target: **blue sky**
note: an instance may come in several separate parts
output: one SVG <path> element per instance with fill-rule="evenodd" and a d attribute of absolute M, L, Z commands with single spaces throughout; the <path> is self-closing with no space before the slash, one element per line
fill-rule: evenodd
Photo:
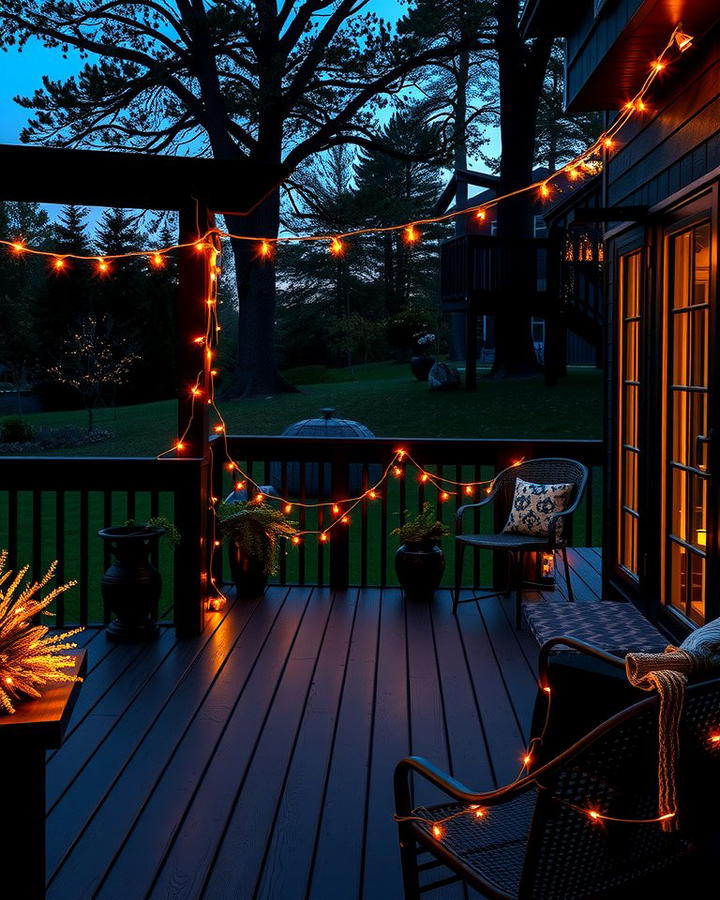
<path fill-rule="evenodd" d="M 63 59 L 62 54 L 58 49 L 50 49 L 43 47 L 39 41 L 29 41 L 21 53 L 12 48 L 4 53 L 0 51 L 0 143 L 20 143 L 19 135 L 28 118 L 28 112 L 12 101 L 15 95 L 31 96 L 35 89 L 41 87 L 42 76 L 47 75 L 54 79 L 65 78 L 80 70 L 82 64 L 77 54 L 70 53 L 68 59 Z M 397 0 L 374 0 L 371 6 L 378 14 L 389 20 L 396 20 L 407 5 Z"/>

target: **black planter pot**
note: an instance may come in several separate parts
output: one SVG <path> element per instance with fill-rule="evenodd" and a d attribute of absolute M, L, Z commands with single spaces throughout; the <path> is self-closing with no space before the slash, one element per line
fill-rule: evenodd
<path fill-rule="evenodd" d="M 264 593 L 267 583 L 268 575 L 264 572 L 262 562 L 255 557 L 246 554 L 236 542 L 229 542 L 229 562 L 232 579 L 235 584 L 238 596 L 251 597 L 256 597 Z"/>
<path fill-rule="evenodd" d="M 113 559 L 101 580 L 101 593 L 104 601 L 115 617 L 106 630 L 107 639 L 118 642 L 150 641 L 158 637 L 158 628 L 155 616 L 162 588 L 162 580 L 159 572 L 149 559 L 149 554 L 156 549 L 159 540 L 167 531 L 162 527 L 124 526 L 103 529 L 98 532 L 99 536 L 108 543 Z"/>
<path fill-rule="evenodd" d="M 439 586 L 445 567 L 444 555 L 441 547 L 431 542 L 419 543 L 412 543 L 408 542 L 401 545 L 395 553 L 395 569 L 401 586 L 407 599 L 432 599 L 434 593 Z"/>
<path fill-rule="evenodd" d="M 427 381 L 430 370 L 436 361 L 435 357 L 423 356 L 413 356 L 410 361 L 411 370 L 416 379 L 420 381 Z"/>

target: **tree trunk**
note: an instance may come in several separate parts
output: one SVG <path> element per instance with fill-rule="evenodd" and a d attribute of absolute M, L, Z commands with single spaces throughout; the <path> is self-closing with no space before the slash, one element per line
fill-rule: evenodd
<path fill-rule="evenodd" d="M 466 131 L 467 109 L 467 87 L 469 76 L 469 51 L 463 51 L 458 55 L 456 75 L 456 88 L 453 113 L 454 121 L 454 164 L 456 176 L 455 195 L 455 208 L 459 209 L 466 205 L 468 200 L 468 183 L 457 178 L 458 171 L 467 169 L 467 148 Z M 451 313 L 452 336 L 450 360 L 464 360 L 467 342 L 467 317 L 463 311 Z M 465 216 L 457 216 L 454 222 L 456 237 L 467 232 Z"/>
<path fill-rule="evenodd" d="M 238 298 L 238 355 L 236 368 L 227 393 L 235 397 L 265 396 L 297 390 L 278 374 L 274 338 L 276 297 L 276 274 L 274 253 L 267 257 L 262 257 L 259 252 L 261 239 L 277 237 L 279 229 L 279 191 L 275 190 L 256 210 L 244 217 L 225 216 L 226 227 L 229 232 L 259 237 L 257 242 L 231 239 L 235 264 Z"/>
<path fill-rule="evenodd" d="M 524 43 L 518 29 L 519 8 L 517 0 L 502 0 L 498 5 L 498 46 L 501 132 L 502 148 L 499 191 L 501 195 L 523 188 L 532 183 L 537 111 L 550 45 L 541 44 L 542 39 L 537 39 L 531 50 Z M 495 358 L 491 375 L 496 378 L 525 377 L 537 374 L 541 369 L 536 357 L 531 332 L 531 312 L 525 291 L 518 290 L 512 303 L 506 303 L 495 317 Z M 498 204 L 497 212 L 497 237 L 532 237 L 533 195 L 526 193 Z M 518 272 L 522 273 L 523 266 L 519 259 Z"/>

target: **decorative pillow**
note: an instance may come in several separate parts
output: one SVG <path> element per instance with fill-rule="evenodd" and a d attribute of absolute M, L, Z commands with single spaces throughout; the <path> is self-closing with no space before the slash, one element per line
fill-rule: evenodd
<path fill-rule="evenodd" d="M 690 652 L 695 658 L 699 671 L 707 671 L 720 667 L 720 617 L 691 632 L 680 645 L 679 649 Z"/>
<path fill-rule="evenodd" d="M 548 538 L 551 517 L 566 508 L 574 486 L 573 484 L 535 484 L 517 478 L 513 500 L 509 516 L 503 530 L 506 533 L 536 536 Z M 562 535 L 562 519 L 556 525 L 556 538 Z"/>

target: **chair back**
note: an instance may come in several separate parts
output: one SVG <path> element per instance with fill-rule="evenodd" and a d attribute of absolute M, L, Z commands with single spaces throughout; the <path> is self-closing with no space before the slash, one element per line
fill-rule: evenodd
<path fill-rule="evenodd" d="M 658 823 L 635 824 L 596 820 L 580 810 L 591 810 L 622 819 L 652 819 L 658 815 L 658 702 L 656 696 L 644 700 L 606 721 L 563 755 L 567 758 L 545 778 L 541 777 L 520 886 L 519 897 L 535 900 L 574 900 L 627 889 L 634 884 L 673 865 L 686 855 L 694 841 L 717 831 L 717 805 L 720 794 L 720 747 L 711 737 L 720 733 L 720 678 L 688 687 L 682 723 L 679 764 L 680 830 L 665 833 Z"/>
<path fill-rule="evenodd" d="M 567 502 L 567 508 L 583 497 L 588 477 L 588 470 L 585 465 L 575 460 L 564 458 L 539 458 L 527 460 L 503 470 L 495 477 L 494 484 L 496 492 L 495 503 L 503 518 L 509 516 L 515 491 L 516 482 L 518 478 L 528 482 L 540 484 L 572 484 L 573 488 Z"/>

